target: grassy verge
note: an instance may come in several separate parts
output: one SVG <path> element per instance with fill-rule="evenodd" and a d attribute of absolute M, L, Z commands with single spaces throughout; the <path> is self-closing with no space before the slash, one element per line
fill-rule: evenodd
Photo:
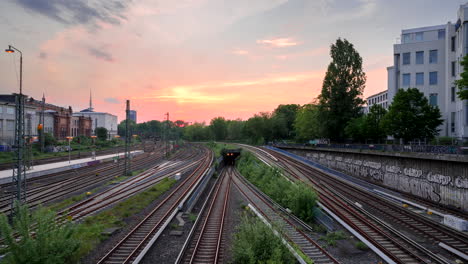
<path fill-rule="evenodd" d="M 104 230 L 115 227 L 120 228 L 126 225 L 123 220 L 139 212 L 153 202 L 157 198 L 172 187 L 176 183 L 175 179 L 166 178 L 149 189 L 126 200 L 118 204 L 114 207 L 98 214 L 85 219 L 81 226 L 83 230 L 80 234 L 80 240 L 83 242 L 78 255 L 83 256 L 90 252 L 98 243 L 106 239 L 108 236 L 101 234 Z"/>
<path fill-rule="evenodd" d="M 286 246 L 282 243 L 281 239 L 274 234 L 272 230 L 257 218 L 250 216 L 243 216 L 237 231 L 234 235 L 234 239 L 232 247 L 233 257 L 233 263 L 296 263 L 294 256 L 290 253 Z"/>
<path fill-rule="evenodd" d="M 249 152 L 243 152 L 237 163 L 237 167 L 242 175 L 275 201 L 284 207 L 289 208 L 293 213 L 295 215 L 304 221 L 309 223 L 313 223 L 314 215 L 313 209 L 316 205 L 317 195 L 312 189 L 300 182 L 293 183 L 284 178 L 279 170 L 275 168 L 268 167 Z"/>

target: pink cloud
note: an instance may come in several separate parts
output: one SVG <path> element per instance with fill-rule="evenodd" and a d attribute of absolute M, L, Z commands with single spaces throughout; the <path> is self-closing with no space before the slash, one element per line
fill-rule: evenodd
<path fill-rule="evenodd" d="M 278 38 L 274 39 L 271 39 L 257 40 L 257 43 L 260 44 L 269 45 L 269 46 L 282 48 L 285 47 L 296 46 L 300 44 L 300 43 L 296 41 L 292 38 Z"/>

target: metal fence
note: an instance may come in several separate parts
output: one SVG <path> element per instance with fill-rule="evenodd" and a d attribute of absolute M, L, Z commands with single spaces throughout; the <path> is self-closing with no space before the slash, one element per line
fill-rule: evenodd
<path fill-rule="evenodd" d="M 306 147 L 317 148 L 331 148 L 342 149 L 365 150 L 372 150 L 384 152 L 407 152 L 420 153 L 443 154 L 447 154 L 468 155 L 468 147 L 459 146 L 441 145 L 398 145 L 376 144 L 317 144 L 313 145 L 307 144 L 288 144 L 280 143 L 278 144 L 274 144 L 274 146 L 281 147 L 295 147 L 302 148 Z"/>

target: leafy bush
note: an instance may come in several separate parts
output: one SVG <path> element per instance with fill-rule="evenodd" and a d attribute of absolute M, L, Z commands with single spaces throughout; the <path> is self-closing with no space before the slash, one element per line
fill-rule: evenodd
<path fill-rule="evenodd" d="M 305 221 L 311 223 L 314 217 L 313 209 L 316 205 L 317 199 L 317 194 L 309 187 L 300 182 L 293 183 L 284 178 L 278 169 L 269 167 L 260 161 L 252 154 L 248 152 L 244 152 L 239 160 L 237 164 L 240 173 L 271 198 L 284 207 L 290 208 L 293 214 Z"/>
<path fill-rule="evenodd" d="M 242 217 L 240 225 L 238 227 L 238 232 L 234 233 L 234 238 L 232 250 L 233 254 L 233 263 L 295 263 L 294 257 L 282 243 L 281 239 L 275 235 L 271 229 L 258 219 L 256 218 L 244 216 Z"/>
<path fill-rule="evenodd" d="M 31 264 L 38 263 L 75 263 L 78 259 L 78 253 L 81 243 L 77 236 L 79 232 L 77 226 L 71 223 L 67 223 L 63 225 L 58 225 L 55 220 L 56 215 L 54 212 L 44 208 L 40 208 L 31 215 L 26 206 L 19 206 L 17 215 L 13 219 L 11 226 L 6 216 L 2 214 L 0 217 L 0 237 L 5 239 L 5 243 L 7 247 L 7 253 L 3 262 L 6 263 L 26 263 Z M 17 240 L 14 236 L 14 231 L 16 231 L 21 239 Z"/>

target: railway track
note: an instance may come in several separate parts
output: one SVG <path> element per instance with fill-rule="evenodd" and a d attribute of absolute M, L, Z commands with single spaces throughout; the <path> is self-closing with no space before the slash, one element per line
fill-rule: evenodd
<path fill-rule="evenodd" d="M 39 205 L 47 203 L 77 192 L 88 190 L 105 183 L 123 174 L 123 168 L 113 164 L 106 164 L 98 168 L 89 168 L 83 172 L 79 171 L 74 171 L 65 173 L 70 177 L 64 179 L 63 175 L 54 175 L 58 177 L 54 179 L 47 179 L 48 183 L 40 184 L 36 187 L 27 190 L 27 202 L 30 207 L 33 208 Z M 132 170 L 138 170 L 150 167 L 162 157 L 162 155 L 152 154 L 141 154 L 145 156 L 135 159 L 132 165 Z M 11 193 L 6 193 L 0 199 L 0 213 L 9 213 L 10 211 Z"/>
<path fill-rule="evenodd" d="M 224 230 L 225 226 L 225 222 L 229 213 L 228 207 L 233 169 L 232 167 L 228 167 L 220 175 L 214 187 L 215 188 L 210 194 L 204 205 L 201 213 L 194 226 L 193 230 L 187 240 L 191 243 L 186 243 L 176 263 L 223 263 L 226 246 L 224 243 L 226 234 Z"/>
<path fill-rule="evenodd" d="M 312 230 L 309 226 L 296 217 L 286 212 L 286 210 L 276 203 L 250 183 L 241 175 L 236 171 L 233 172 L 233 183 L 249 202 L 271 223 L 279 223 L 282 228 L 287 240 L 293 243 L 307 256 L 316 263 L 339 263 L 339 262 L 311 238 L 304 230 Z"/>
<path fill-rule="evenodd" d="M 105 255 L 98 263 L 138 263 L 143 257 L 146 252 L 164 229 L 168 222 L 175 214 L 179 205 L 185 200 L 194 187 L 199 181 L 203 175 L 210 166 L 213 158 L 211 151 L 205 148 L 205 158 L 199 164 L 195 170 L 187 177 L 138 224 L 109 251 Z"/>
<path fill-rule="evenodd" d="M 402 226 L 410 233 L 416 236 L 432 242 L 437 248 L 437 243 L 441 242 L 466 254 L 468 250 L 468 238 L 465 234 L 444 227 L 407 210 L 376 195 L 369 193 L 346 182 L 331 176 L 293 159 L 272 151 L 270 153 L 275 156 L 290 175 L 314 187 L 319 194 L 321 202 L 344 220 L 389 257 L 397 263 L 449 263 L 447 259 L 439 255 L 439 250 L 429 249 L 424 245 L 417 243 L 399 230 Z M 400 226 L 391 227 L 396 223 Z"/>
<path fill-rule="evenodd" d="M 110 206 L 122 201 L 131 196 L 139 192 L 146 190 L 159 182 L 165 178 L 171 177 L 177 173 L 184 173 L 191 170 L 202 162 L 203 158 L 196 158 L 197 153 L 193 153 L 192 155 L 186 158 L 186 160 L 164 162 L 138 175 L 120 183 L 110 188 L 105 191 L 67 208 L 59 213 L 61 215 L 65 215 L 72 218 L 75 221 L 95 213 L 102 209 Z"/>

